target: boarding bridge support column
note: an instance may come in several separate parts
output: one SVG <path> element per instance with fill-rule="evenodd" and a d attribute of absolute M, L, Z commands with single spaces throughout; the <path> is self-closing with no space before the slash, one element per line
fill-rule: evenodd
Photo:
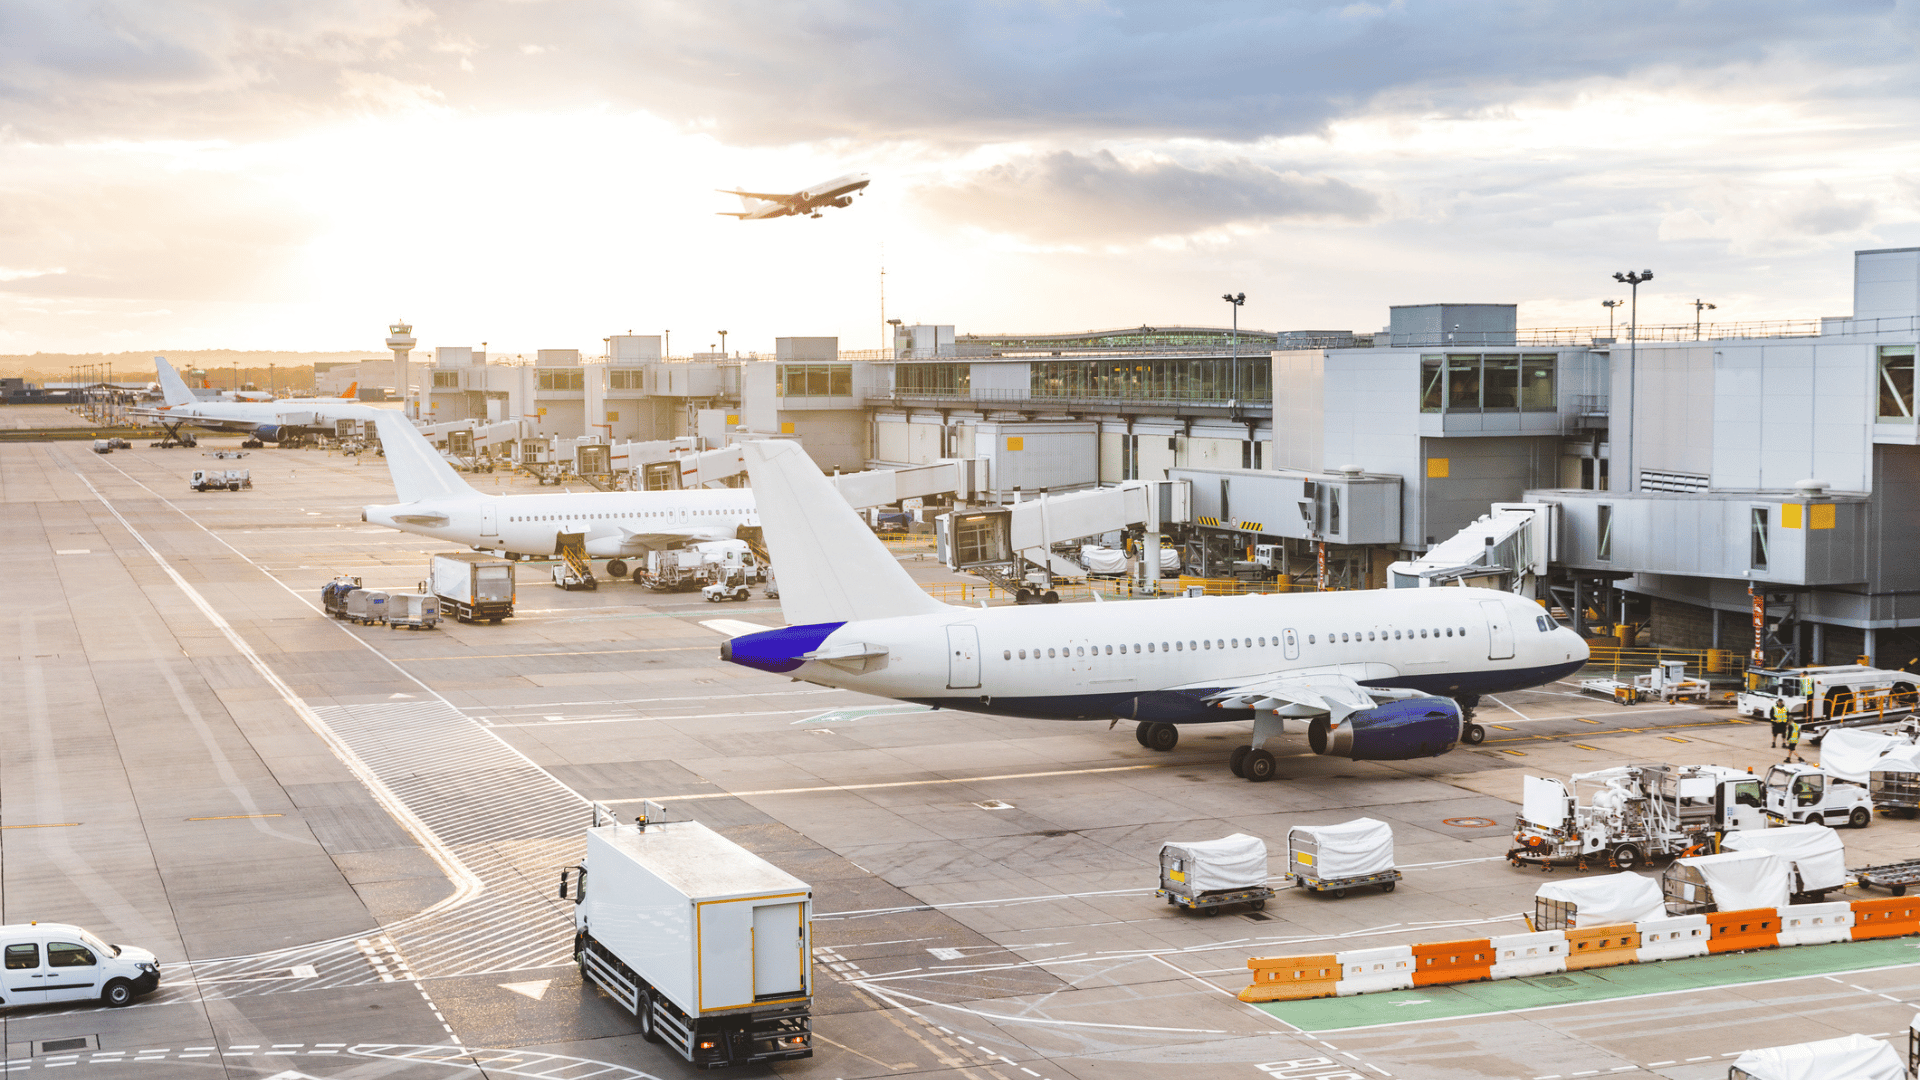
<path fill-rule="evenodd" d="M 1147 595 L 1158 595 L 1161 572 L 1161 530 L 1159 506 L 1161 488 L 1157 483 L 1149 486 L 1145 518 L 1142 556 L 1145 561 L 1145 574 L 1143 590 Z"/>

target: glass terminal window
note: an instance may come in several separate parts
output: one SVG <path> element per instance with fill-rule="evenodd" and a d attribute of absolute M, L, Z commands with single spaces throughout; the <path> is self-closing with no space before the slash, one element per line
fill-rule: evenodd
<path fill-rule="evenodd" d="M 1767 507 L 1751 507 L 1750 512 L 1750 564 L 1753 569 L 1766 569 L 1768 565 L 1769 550 L 1768 541 L 1768 527 L 1771 510 Z"/>
<path fill-rule="evenodd" d="M 584 375 L 582 369 L 574 368 L 560 368 L 538 370 L 537 389 L 547 391 L 584 390 Z"/>
<path fill-rule="evenodd" d="M 1556 354 L 1486 353 L 1482 354 L 1428 354 L 1421 357 L 1420 410 L 1425 413 L 1452 412 L 1550 412 L 1558 410 L 1556 379 L 1557 361 Z"/>
<path fill-rule="evenodd" d="M 777 373 L 777 383 L 781 395 L 787 397 L 852 397 L 852 363 L 831 363 L 827 364 L 781 364 Z"/>
<path fill-rule="evenodd" d="M 1878 419 L 1884 423 L 1914 423 L 1914 386 L 1915 346 L 1882 346 L 1878 350 L 1879 396 Z"/>

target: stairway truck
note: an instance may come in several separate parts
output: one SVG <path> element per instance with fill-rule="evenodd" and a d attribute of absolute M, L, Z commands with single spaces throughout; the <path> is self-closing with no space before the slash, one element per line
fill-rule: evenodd
<path fill-rule="evenodd" d="M 439 599 L 442 613 L 451 612 L 458 622 L 490 621 L 497 622 L 514 614 L 516 581 L 513 563 L 482 553 L 434 554 L 430 568 L 429 591 Z"/>
<path fill-rule="evenodd" d="M 575 956 L 584 976 L 634 1016 L 644 1037 L 669 1044 L 694 1065 L 710 1068 L 811 1057 L 810 886 L 695 821 L 601 826 L 588 830 L 585 861 L 561 874 L 560 897 L 575 901 Z"/>

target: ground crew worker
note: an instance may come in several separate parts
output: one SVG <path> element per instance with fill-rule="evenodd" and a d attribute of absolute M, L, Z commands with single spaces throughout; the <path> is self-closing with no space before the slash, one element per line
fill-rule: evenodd
<path fill-rule="evenodd" d="M 1776 701 L 1771 720 L 1772 739 L 1769 745 L 1777 748 L 1787 733 L 1789 718 L 1789 710 L 1783 701 Z"/>
<path fill-rule="evenodd" d="M 1789 751 L 1784 761 L 1789 762 L 1795 761 L 1797 746 L 1801 736 L 1801 725 L 1797 717 L 1789 717 L 1785 737 L 1785 748 Z M 1805 759 L 1800 759 L 1803 763 Z"/>

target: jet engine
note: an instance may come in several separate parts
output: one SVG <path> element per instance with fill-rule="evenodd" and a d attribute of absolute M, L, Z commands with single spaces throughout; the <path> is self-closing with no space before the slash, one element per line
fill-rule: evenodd
<path fill-rule="evenodd" d="M 830 200 L 827 205 L 838 208 L 845 208 L 851 206 L 853 199 L 851 196 L 843 196 Z"/>
<path fill-rule="evenodd" d="M 1325 715 L 1312 719 L 1308 733 L 1309 746 L 1316 754 L 1346 757 L 1355 760 L 1402 760 L 1443 755 L 1454 747 L 1462 732 L 1462 716 L 1459 706 L 1450 698 L 1422 696 L 1387 702 L 1370 709 L 1352 713 L 1336 725 Z"/>
<path fill-rule="evenodd" d="M 260 425 L 253 430 L 254 437 L 264 442 L 279 442 L 283 432 L 283 427 L 278 425 Z"/>

